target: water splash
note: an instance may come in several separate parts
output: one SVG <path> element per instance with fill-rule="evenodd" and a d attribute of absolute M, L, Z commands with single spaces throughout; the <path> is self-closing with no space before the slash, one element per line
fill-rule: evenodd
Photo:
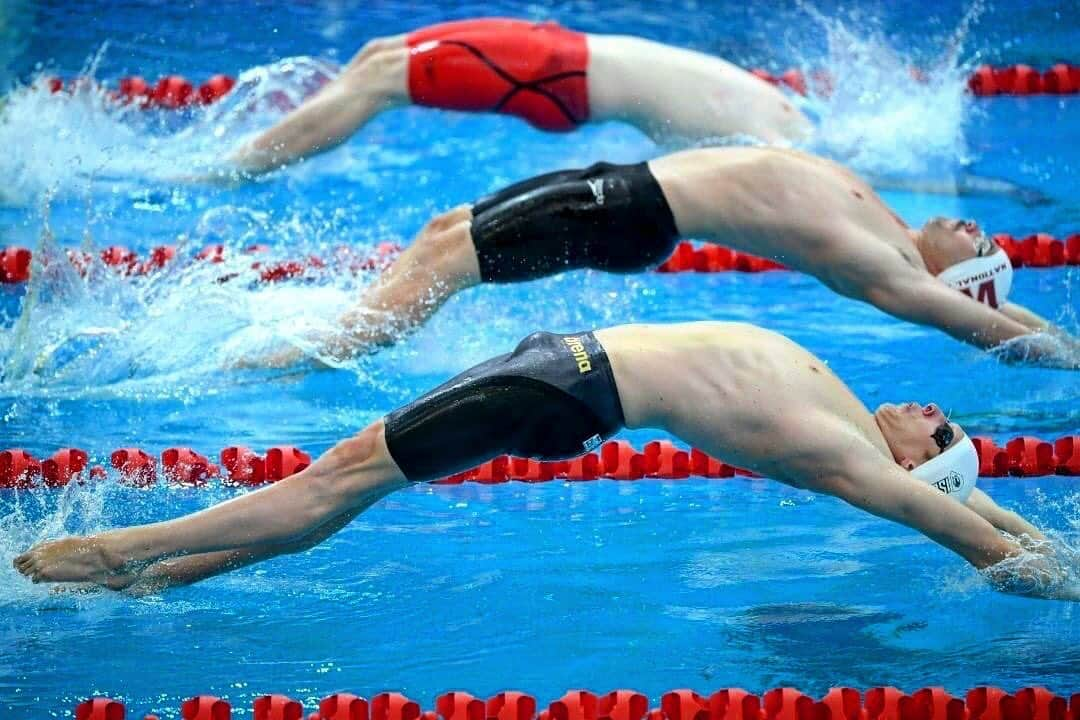
<path fill-rule="evenodd" d="M 72 393 L 117 383 L 119 392 L 143 391 L 205 381 L 241 360 L 289 343 L 304 346 L 308 338 L 327 328 L 372 276 L 330 272 L 315 283 L 262 284 L 252 261 L 271 264 L 280 258 L 273 251 L 254 258 L 240 250 L 251 242 L 288 235 L 304 237 L 303 245 L 326 257 L 325 239 L 334 234 L 334 224 L 317 217 L 302 222 L 293 216 L 278 217 L 230 206 L 205 211 L 191 234 L 180 238 L 177 260 L 165 269 L 146 276 L 126 277 L 91 255 L 80 270 L 55 246 L 45 204 L 40 246 L 34 251 L 35 267 L 12 332 L 0 334 L 0 386 L 4 394 Z M 197 248 L 220 241 L 228 248 L 224 263 L 190 262 Z M 304 256 L 295 241 L 285 257 Z"/>
<path fill-rule="evenodd" d="M 19 207 L 33 204 L 47 188 L 64 195 L 77 195 L 94 189 L 132 192 L 146 186 L 139 182 L 165 183 L 215 167 L 224 153 L 241 142 L 245 135 L 272 124 L 335 75 L 335 66 L 307 57 L 289 58 L 267 66 L 256 67 L 241 74 L 233 91 L 218 103 L 181 112 L 146 110 L 119 103 L 92 78 L 104 49 L 89 62 L 82 80 L 70 91 L 51 93 L 44 75 L 10 93 L 0 113 L 0 144 L 9 149 L 0 158 L 0 176 L 5 177 L 0 203 Z"/>
<path fill-rule="evenodd" d="M 965 89 L 970 68 L 958 60 L 970 28 L 984 12 L 982 2 L 973 3 L 948 38 L 929 38 L 934 50 L 928 54 L 912 48 L 896 49 L 874 19 L 852 10 L 845 19 L 828 17 L 804 1 L 797 4 L 825 34 L 825 57 L 801 57 L 811 94 L 805 109 L 817 118 L 819 128 L 809 149 L 847 163 L 868 176 L 952 176 L 971 159 L 964 135 L 965 122 L 974 109 Z"/>
<path fill-rule="evenodd" d="M 1052 532 L 1045 541 L 1033 541 L 1029 539 L 1024 543 L 1025 552 L 1007 558 L 981 571 L 988 581 L 1005 592 L 1034 597 L 1080 602 L 1080 548 L 1075 537 L 1068 533 Z"/>
<path fill-rule="evenodd" d="M 115 487 L 115 483 L 94 483 L 85 486 L 73 484 L 58 492 L 29 492 L 13 493 L 7 490 L 0 506 L 4 509 L 0 514 L 0 585 L 7 589 L 0 594 L 0 607 L 49 600 L 50 591 L 47 587 L 33 585 L 18 574 L 11 564 L 12 559 L 38 542 L 75 533 L 93 532 L 104 529 L 108 522 L 108 499 Z"/>

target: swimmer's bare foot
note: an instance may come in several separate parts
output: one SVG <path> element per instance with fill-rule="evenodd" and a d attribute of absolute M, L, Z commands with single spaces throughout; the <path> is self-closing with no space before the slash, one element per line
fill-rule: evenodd
<path fill-rule="evenodd" d="M 120 572 L 120 573 L 108 576 L 104 584 L 88 583 L 71 583 L 52 586 L 51 594 L 64 595 L 86 595 L 99 594 L 107 590 L 117 592 L 126 592 L 141 578 L 141 574 L 136 572 Z M 132 594 L 149 594 L 144 592 Z"/>
<path fill-rule="evenodd" d="M 44 582 L 88 582 L 107 585 L 109 578 L 120 570 L 124 563 L 122 558 L 108 550 L 100 538 L 91 536 L 67 538 L 39 544 L 14 559 L 13 565 L 16 569 L 35 583 Z"/>

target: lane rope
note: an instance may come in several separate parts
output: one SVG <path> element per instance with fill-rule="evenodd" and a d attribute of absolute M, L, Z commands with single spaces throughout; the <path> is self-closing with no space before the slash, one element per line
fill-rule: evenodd
<path fill-rule="evenodd" d="M 342 267 L 349 272 L 380 270 L 390 264 L 402 248 L 394 243 L 385 242 L 377 245 L 371 254 L 359 258 L 347 247 L 336 248 L 332 258 L 321 258 L 313 255 L 303 259 L 268 263 L 254 262 L 251 267 L 258 271 L 260 281 L 269 282 L 310 276 Z M 695 272 L 706 273 L 733 271 L 752 273 L 788 269 L 780 263 L 712 243 L 696 244 L 684 240 L 677 245 L 672 255 L 655 270 L 661 273 Z M 1044 268 L 1080 265 L 1080 232 L 1060 240 L 1047 233 L 1037 233 L 1020 238 L 1007 234 L 993 235 L 994 241 L 1005 250 L 1015 268 Z M 169 245 L 154 247 L 144 259 L 123 246 L 111 246 L 101 251 L 99 257 L 103 264 L 126 276 L 146 275 L 162 269 L 177 259 L 177 247 Z M 0 248 L 0 284 L 23 284 L 30 280 L 33 252 L 25 247 L 11 246 Z M 225 260 L 228 252 L 223 245 L 210 245 L 199 251 L 193 260 L 219 263 Z M 84 274 L 94 258 L 87 252 L 68 250 L 67 255 L 70 262 Z M 267 253 L 271 249 L 264 245 L 254 245 L 243 250 L 247 254 Z"/>
<path fill-rule="evenodd" d="M 86 87 L 98 88 L 116 103 L 144 109 L 180 110 L 217 103 L 236 86 L 236 78 L 226 74 L 216 74 L 197 86 L 182 75 L 174 74 L 160 77 L 153 85 L 140 75 L 122 77 L 113 88 L 83 76 L 65 80 L 55 76 L 46 77 L 42 81 L 52 94 L 71 93 Z M 967 89 L 974 97 L 1050 95 L 1071 95 L 1080 93 L 1080 66 L 1069 63 L 1057 63 L 1043 72 L 1024 63 L 1002 66 L 980 65 L 968 76 Z M 808 76 L 801 70 L 792 68 L 777 75 L 760 68 L 754 68 L 748 72 L 773 85 L 784 86 L 801 95 L 806 95 L 809 88 L 819 95 L 828 96 L 835 85 L 835 79 L 825 71 L 811 71 Z M 914 67 L 910 72 L 915 80 L 926 81 L 927 75 Z"/>
<path fill-rule="evenodd" d="M 525 482 L 663 479 L 761 477 L 751 471 L 730 465 L 696 448 L 682 448 L 665 439 L 648 442 L 640 450 L 624 440 L 604 442 L 599 451 L 563 461 L 545 461 L 502 455 L 473 468 L 437 481 L 433 484 L 498 484 L 512 481 Z M 149 487 L 161 483 L 178 486 L 207 487 L 213 481 L 235 486 L 256 486 L 279 481 L 308 468 L 313 456 L 296 446 L 273 446 L 261 455 L 246 446 L 229 446 L 218 452 L 217 463 L 190 447 L 170 447 L 156 456 L 138 447 L 122 447 L 109 453 L 107 463 L 123 484 L 135 487 Z M 1012 477 L 1080 476 L 1080 435 L 1067 435 L 1050 442 L 1033 436 L 1014 437 L 999 448 L 991 437 L 972 436 L 979 458 L 980 477 Z M 94 464 L 90 452 L 74 447 L 64 447 L 47 458 L 38 458 L 20 448 L 0 450 L 0 489 L 32 490 L 64 487 L 73 482 L 80 484 L 105 479 L 109 473 L 104 464 Z"/>
<path fill-rule="evenodd" d="M 384 692 L 368 698 L 341 692 L 323 698 L 310 715 L 302 702 L 282 694 L 262 695 L 253 701 L 253 720 L 388 720 L 1036 720 L 1066 720 L 1080 717 L 1080 693 L 1060 697 L 1044 687 L 1025 687 L 1011 694 L 999 688 L 983 686 L 969 690 L 964 697 L 954 697 L 941 687 L 927 687 L 908 694 L 894 687 L 874 687 L 864 693 L 849 687 L 834 687 L 819 700 L 792 687 L 780 687 L 758 695 L 739 688 L 721 689 L 707 696 L 685 688 L 663 693 L 658 707 L 652 707 L 646 694 L 623 688 L 599 696 L 587 690 L 570 690 L 538 712 L 539 703 L 534 696 L 518 691 L 504 691 L 483 700 L 461 690 L 437 696 L 433 709 L 424 710 L 419 702 L 397 692 Z M 182 720 L 232 720 L 232 706 L 227 700 L 211 695 L 199 695 L 181 703 Z M 120 701 L 98 696 L 77 705 L 75 720 L 125 720 L 126 706 Z M 147 714 L 142 720 L 158 720 L 158 716 Z"/>
<path fill-rule="evenodd" d="M 325 259 L 313 255 L 301 259 L 273 262 L 253 261 L 250 266 L 259 282 L 273 282 L 302 277 L 311 277 L 336 270 L 354 274 L 385 269 L 403 248 L 395 243 L 383 241 L 367 254 L 358 255 L 351 247 L 342 246 L 335 249 L 331 258 Z M 178 257 L 176 245 L 155 246 L 145 258 L 122 246 L 111 246 L 101 251 L 97 258 L 104 265 L 127 277 L 150 275 L 175 263 Z M 0 284 L 21 284 L 29 282 L 33 260 L 33 252 L 23 247 L 0 247 Z M 229 259 L 231 251 L 221 244 L 205 246 L 189 261 L 214 264 L 222 263 Z M 81 274 L 86 275 L 96 258 L 86 251 L 66 250 L 66 258 Z M 245 255 L 267 254 L 271 249 L 265 245 L 251 245 L 240 251 Z M 236 277 L 236 272 L 218 277 L 220 283 Z"/>

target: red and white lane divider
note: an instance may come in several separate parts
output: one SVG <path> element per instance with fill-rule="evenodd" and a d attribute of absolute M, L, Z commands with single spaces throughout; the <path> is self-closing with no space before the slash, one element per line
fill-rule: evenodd
<path fill-rule="evenodd" d="M 617 689 L 601 696 L 586 690 L 571 690 L 538 712 L 539 703 L 533 695 L 507 690 L 483 700 L 465 692 L 448 692 L 436 698 L 434 709 L 423 710 L 420 703 L 402 694 L 383 692 L 368 699 L 343 692 L 325 697 L 309 715 L 302 702 L 285 695 L 263 695 L 253 701 L 253 720 L 354 720 L 1074 720 L 1080 717 L 1080 693 L 1062 697 L 1043 687 L 1027 687 L 1010 694 L 998 688 L 982 686 L 968 691 L 964 697 L 954 697 L 941 687 L 926 687 L 909 695 L 894 687 L 875 687 L 863 693 L 851 687 L 836 687 L 818 700 L 791 687 L 776 688 L 759 696 L 739 688 L 721 689 L 707 696 L 686 688 L 663 693 L 658 707 L 650 708 L 648 696 L 631 689 Z M 228 701 L 204 694 L 184 701 L 180 707 L 182 720 L 232 720 L 232 707 Z M 96 697 L 77 706 L 75 720 L 125 720 L 126 707 L 119 701 Z M 142 720 L 158 720 L 156 715 L 144 715 Z"/>
<path fill-rule="evenodd" d="M 304 259 L 265 263 L 257 260 L 251 264 L 251 269 L 257 272 L 258 279 L 264 282 L 272 282 L 333 271 L 345 271 L 353 274 L 381 270 L 388 266 L 401 250 L 401 246 L 390 242 L 379 243 L 369 254 L 357 255 L 350 247 L 342 246 L 335 250 L 332 259 L 310 256 Z M 176 261 L 177 253 L 175 246 L 160 246 L 153 248 L 145 258 L 141 258 L 134 252 L 122 246 L 111 246 L 101 251 L 99 257 L 102 263 L 125 276 L 147 275 L 164 268 Z M 0 284 L 21 284 L 29 281 L 33 256 L 30 250 L 20 247 L 0 248 Z M 222 245 L 210 245 L 201 250 L 194 256 L 193 261 L 215 264 L 225 262 L 229 251 Z M 67 250 L 67 258 L 76 269 L 85 274 L 93 258 L 89 253 Z M 243 250 L 244 255 L 256 255 L 270 252 L 267 245 L 252 245 Z M 218 281 L 225 281 L 238 276 L 234 273 L 220 277 Z"/>
<path fill-rule="evenodd" d="M 229 75 L 219 74 L 213 76 L 197 87 L 183 76 L 173 75 L 161 77 L 153 86 L 140 76 L 121 77 L 115 89 L 107 90 L 108 97 L 118 103 L 146 109 L 164 109 L 175 110 L 193 106 L 213 104 L 229 93 L 237 82 Z M 88 78 L 76 78 L 65 83 L 60 77 L 49 77 L 44 80 L 52 94 L 75 91 L 83 87 L 100 87 L 96 82 Z"/>
<path fill-rule="evenodd" d="M 1063 63 L 1059 63 L 1042 73 L 1028 65 L 1022 64 L 998 67 L 987 65 L 979 66 L 969 78 L 968 87 L 973 94 L 979 97 L 999 95 L 1036 95 L 1041 94 L 1060 95 L 1080 93 L 1080 66 Z"/>
<path fill-rule="evenodd" d="M 787 269 L 783 265 L 774 261 L 714 244 L 695 245 L 684 241 L 677 245 L 671 257 L 656 269 L 662 273 L 687 272 L 718 272 L 733 271 L 750 273 Z M 379 243 L 371 254 L 361 257 L 355 255 L 346 247 L 339 248 L 330 260 L 317 257 L 266 264 L 254 262 L 252 268 L 258 270 L 261 281 L 271 282 L 308 275 L 317 271 L 332 272 L 339 266 L 352 273 L 384 269 L 402 249 L 397 243 Z M 1070 235 L 1062 241 L 1044 232 L 1020 238 L 1007 234 L 996 234 L 993 239 L 1008 253 L 1014 268 L 1032 267 L 1041 268 L 1080 265 L 1080 233 Z M 124 275 L 144 275 L 162 269 L 176 258 L 176 248 L 172 246 L 159 246 L 152 249 L 146 258 L 142 259 L 135 253 L 121 246 L 111 246 L 100 253 L 101 261 Z M 30 279 L 32 252 L 26 248 L 12 246 L 0 249 L 0 284 L 22 284 Z M 195 260 L 219 263 L 225 259 L 226 250 L 221 244 L 203 248 L 196 256 Z M 69 261 L 83 272 L 92 259 L 87 253 L 68 251 Z M 243 250 L 248 254 L 257 254 L 269 251 L 266 245 L 255 245 Z"/>
<path fill-rule="evenodd" d="M 141 76 L 121 77 L 115 88 L 107 89 L 108 96 L 119 103 L 147 109 L 165 109 L 174 110 L 213 104 L 228 94 L 237 83 L 234 77 L 218 73 L 197 86 L 182 75 L 168 75 L 151 84 Z M 1004 95 L 1024 96 L 1045 94 L 1054 95 L 1068 95 L 1080 93 L 1080 66 L 1059 62 L 1043 72 L 1024 64 L 1001 66 L 981 65 L 970 75 L 968 82 L 968 90 L 977 97 Z M 802 95 L 807 94 L 807 78 L 801 70 L 790 69 L 778 75 L 759 68 L 750 70 L 752 74 L 771 84 L 785 86 Z M 86 85 L 97 86 L 96 82 L 87 78 L 77 78 L 65 81 L 58 77 L 49 77 L 44 80 L 52 93 L 71 92 Z M 829 95 L 836 81 L 823 70 L 810 73 L 810 85 L 817 94 Z M 917 69 L 911 69 L 912 76 L 920 80 L 926 75 Z"/>
<path fill-rule="evenodd" d="M 1001 66 L 981 65 L 969 76 L 967 86 L 969 91 L 977 97 L 987 97 L 999 95 L 1025 96 L 1036 95 L 1070 95 L 1080 93 L 1080 66 L 1059 62 L 1043 72 L 1024 64 Z M 774 75 L 763 69 L 752 69 L 752 74 L 773 85 L 782 85 L 801 95 L 807 95 L 807 77 L 799 69 L 791 69 L 779 75 Z M 817 95 L 829 96 L 835 86 L 836 80 L 826 71 L 812 71 L 809 78 L 810 86 Z M 926 73 L 913 67 L 909 72 L 915 80 L 926 81 Z"/>
<path fill-rule="evenodd" d="M 782 265 L 773 261 L 713 244 L 695 245 L 689 242 L 680 242 L 671 257 L 657 268 L 657 272 L 722 272 L 726 271 L 755 272 L 787 269 Z M 1007 234 L 995 234 L 993 240 L 1006 251 L 1014 268 L 1030 267 L 1039 268 L 1080 265 L 1080 232 L 1060 240 L 1044 232 L 1020 238 Z"/>
<path fill-rule="evenodd" d="M 438 480 L 437 484 L 526 482 L 661 479 L 759 477 L 756 473 L 725 463 L 696 448 L 681 448 L 664 439 L 647 443 L 639 450 L 622 440 L 605 442 L 598 452 L 563 461 L 545 461 L 502 455 L 469 470 Z M 255 486 L 278 481 L 306 469 L 312 462 L 311 455 L 295 446 L 274 446 L 261 455 L 244 446 L 230 446 L 220 451 L 217 463 L 189 447 L 169 447 L 157 457 L 137 447 L 120 448 L 110 453 L 108 463 L 123 483 L 140 488 L 162 483 L 202 488 L 214 479 L 230 485 Z M 1001 447 L 988 437 L 972 437 L 980 457 L 981 477 L 1040 477 L 1052 475 L 1080 476 L 1080 435 L 1069 435 L 1052 442 L 1029 436 L 1014 437 Z M 91 464 L 89 452 L 72 447 L 59 449 L 49 458 L 40 459 L 19 447 L 0 451 L 0 489 L 57 488 L 104 478 L 108 474 L 105 466 Z"/>

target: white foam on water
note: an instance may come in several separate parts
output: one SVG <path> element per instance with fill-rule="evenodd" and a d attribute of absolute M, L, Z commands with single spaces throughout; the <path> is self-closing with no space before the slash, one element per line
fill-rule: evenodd
<path fill-rule="evenodd" d="M 0 143 L 6 150 L 0 157 L 0 177 L 6 179 L 0 193 L 0 203 L 17 206 L 33 205 L 50 188 L 62 195 L 80 195 L 95 189 L 114 192 L 133 189 L 143 182 L 170 182 L 218 167 L 222 157 L 242 142 L 246 136 L 270 125 L 303 101 L 336 74 L 336 66 L 312 58 L 298 57 L 251 69 L 238 76 L 236 87 L 223 100 L 206 107 L 197 106 L 184 111 L 147 110 L 117 102 L 94 78 L 95 58 L 89 63 L 83 81 L 74 83 L 74 89 L 52 94 L 44 73 L 29 84 L 12 90 L 0 111 Z"/>
<path fill-rule="evenodd" d="M 984 10 L 981 2 L 972 3 L 953 31 L 944 37 L 927 36 L 927 50 L 908 47 L 898 48 L 878 26 L 877 20 L 856 9 L 844 13 L 845 17 L 827 17 L 805 1 L 798 6 L 810 18 L 812 30 L 823 32 L 827 49 L 824 57 L 801 57 L 810 95 L 805 108 L 818 119 L 818 129 L 809 149 L 849 164 L 863 174 L 891 176 L 948 176 L 972 159 L 964 136 L 965 123 L 975 109 L 965 88 L 970 69 L 958 59 L 970 28 Z M 829 78 L 824 82 L 814 79 L 820 70 Z"/>

